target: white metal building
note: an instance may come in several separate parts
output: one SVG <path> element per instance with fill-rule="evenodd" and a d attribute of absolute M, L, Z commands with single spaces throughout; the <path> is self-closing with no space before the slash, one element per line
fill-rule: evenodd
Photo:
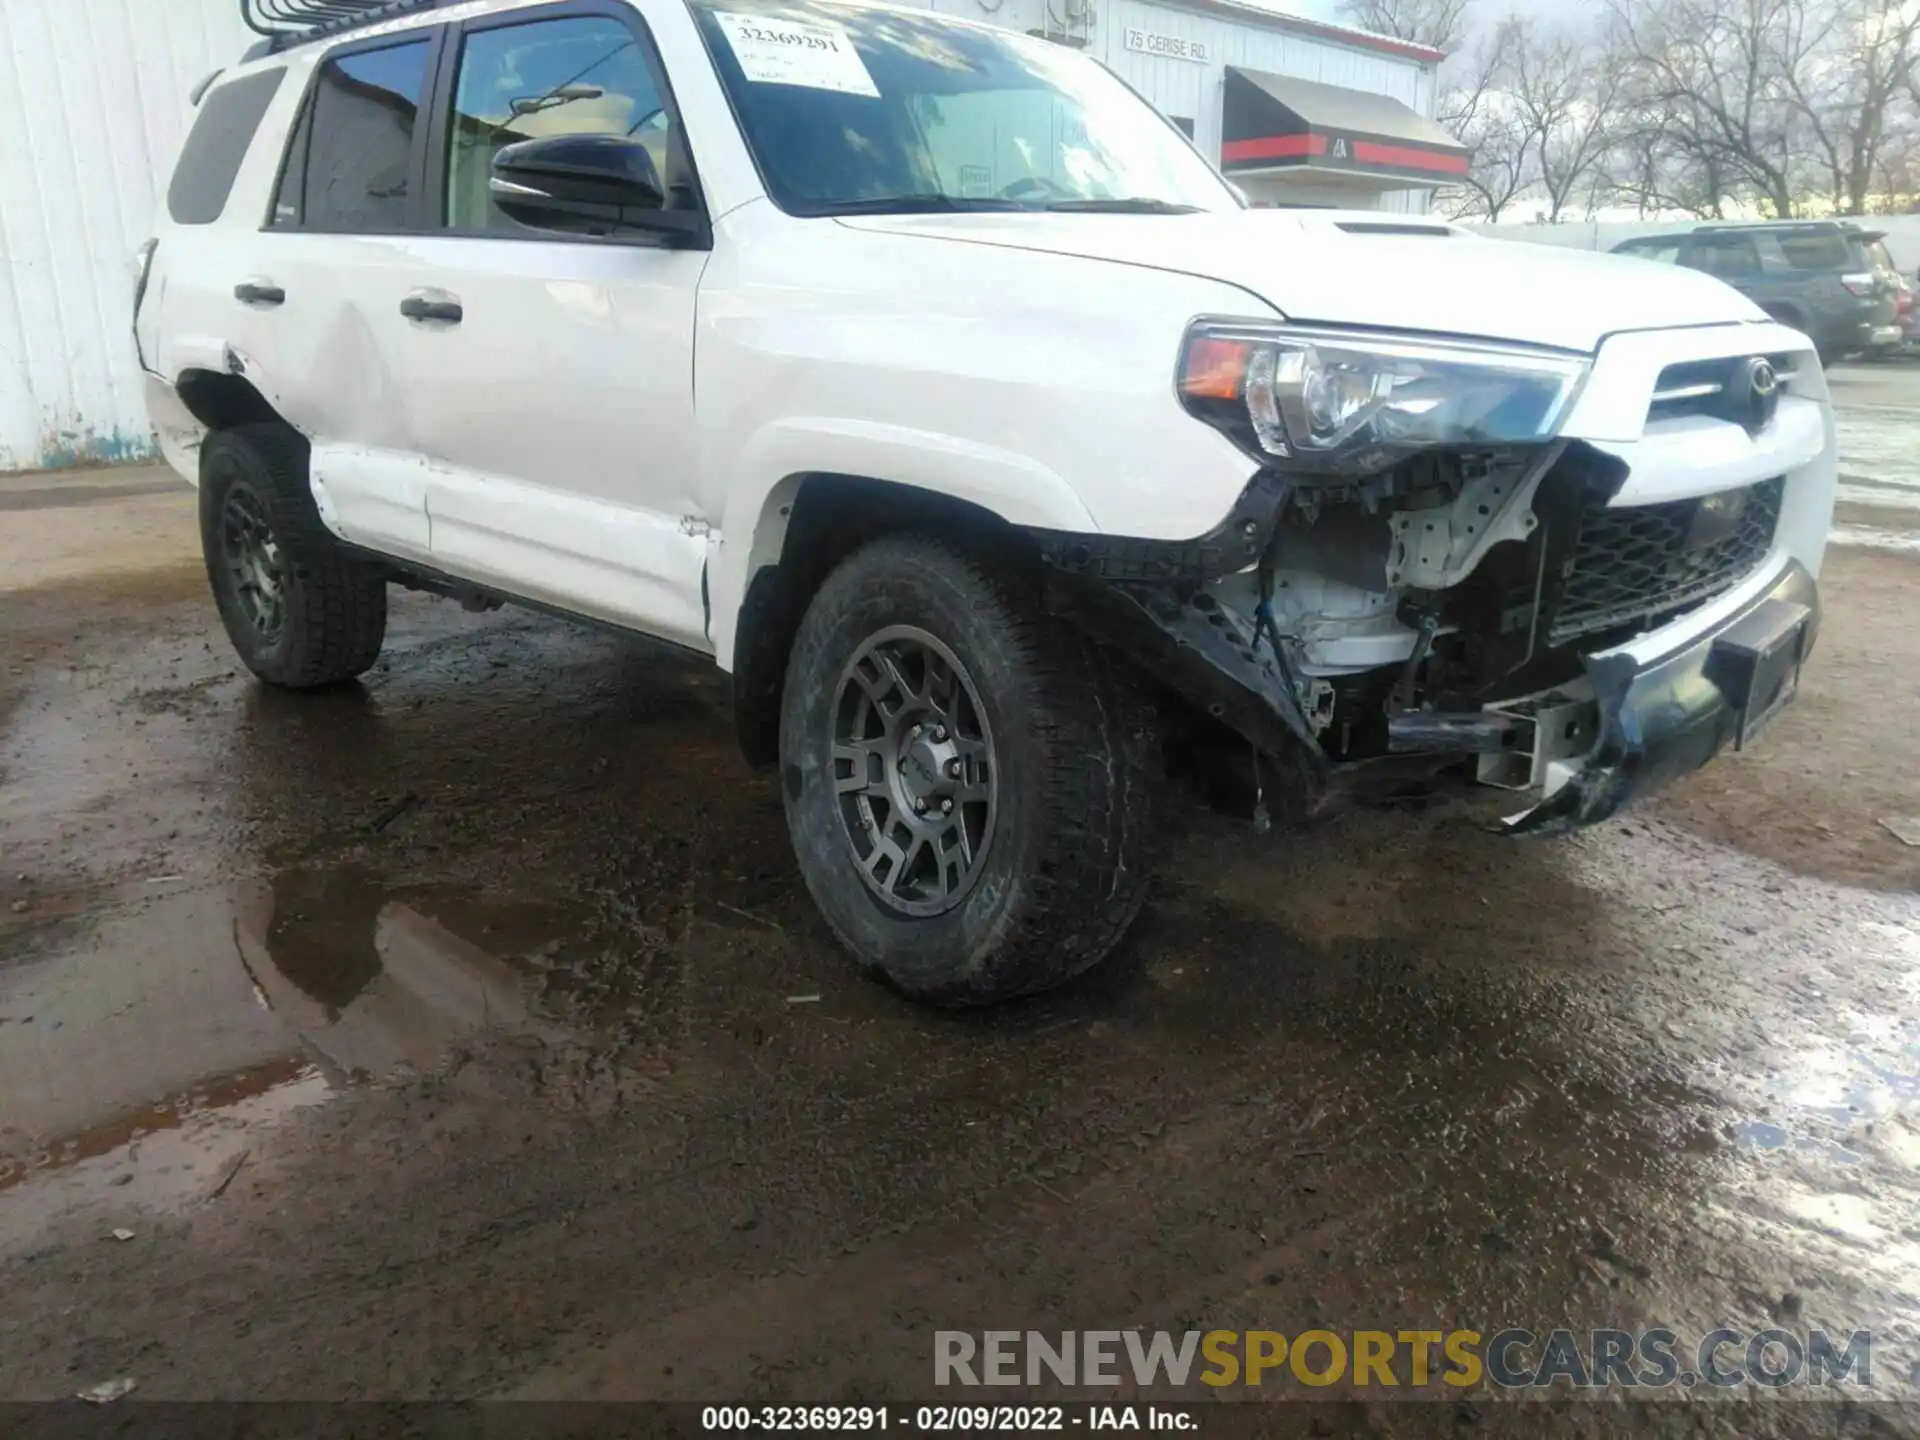
<path fill-rule="evenodd" d="M 134 461 L 154 457 L 130 335 L 131 258 L 143 240 L 191 116 L 189 94 L 212 70 L 234 62 L 255 38 L 241 23 L 237 0 L 0 0 L 0 472 Z M 1171 118 L 1257 202 L 1425 210 L 1426 196 L 1464 163 L 1432 122 L 1438 53 L 1278 12 L 1263 0 L 917 0 L 927 7 L 1047 36 L 1103 60 Z"/>

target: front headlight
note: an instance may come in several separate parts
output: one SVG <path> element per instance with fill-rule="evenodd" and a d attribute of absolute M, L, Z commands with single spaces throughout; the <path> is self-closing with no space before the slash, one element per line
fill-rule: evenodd
<path fill-rule="evenodd" d="M 1257 458 L 1280 469 L 1335 477 L 1375 474 L 1416 451 L 1444 447 L 1503 446 L 1549 440 L 1556 434 L 1588 370 L 1587 357 L 1557 351 L 1250 323 L 1196 322 L 1186 338 L 1179 374 L 1179 395 L 1189 412 L 1226 432 Z"/>

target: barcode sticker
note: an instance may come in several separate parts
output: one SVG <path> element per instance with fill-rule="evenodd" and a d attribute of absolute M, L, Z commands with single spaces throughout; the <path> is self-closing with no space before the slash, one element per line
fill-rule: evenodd
<path fill-rule="evenodd" d="M 796 86 L 878 98 L 879 92 L 845 30 L 837 25 L 801 22 L 715 11 L 715 20 L 727 40 L 748 82 Z"/>

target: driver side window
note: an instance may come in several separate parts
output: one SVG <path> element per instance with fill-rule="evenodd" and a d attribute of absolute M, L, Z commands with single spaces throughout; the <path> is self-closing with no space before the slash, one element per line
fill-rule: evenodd
<path fill-rule="evenodd" d="M 446 168 L 445 223 L 454 230 L 531 234 L 495 206 L 489 188 L 493 159 L 501 149 L 522 141 L 561 135 L 606 135 L 631 138 L 645 146 L 666 186 L 668 208 L 691 208 L 693 200 L 662 88 L 637 37 L 624 24 L 606 16 L 577 16 L 469 32 L 461 48 Z"/>

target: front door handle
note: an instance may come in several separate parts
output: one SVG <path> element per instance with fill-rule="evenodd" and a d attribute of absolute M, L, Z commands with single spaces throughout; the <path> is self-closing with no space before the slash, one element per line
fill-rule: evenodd
<path fill-rule="evenodd" d="M 269 281 L 249 280 L 236 286 L 233 293 L 236 299 L 246 304 L 270 307 L 282 305 L 286 299 L 286 292 L 282 287 Z"/>
<path fill-rule="evenodd" d="M 464 317 L 463 305 L 455 298 L 441 293 L 416 292 L 407 296 L 399 305 L 400 313 L 410 320 L 418 322 L 437 322 L 452 325 L 460 324 Z"/>

